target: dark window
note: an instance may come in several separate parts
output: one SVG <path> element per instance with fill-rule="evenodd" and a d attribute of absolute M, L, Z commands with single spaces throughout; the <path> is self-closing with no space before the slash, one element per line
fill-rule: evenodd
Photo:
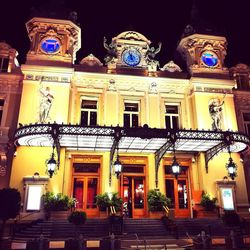
<path fill-rule="evenodd" d="M 237 87 L 238 89 L 245 90 L 249 90 L 249 79 L 247 74 L 238 74 L 236 77 Z"/>
<path fill-rule="evenodd" d="M 177 105 L 167 105 L 169 104 L 165 105 L 165 127 L 168 129 L 178 129 L 179 127 L 179 106 Z"/>
<path fill-rule="evenodd" d="M 4 99 L 0 99 L 0 124 L 1 126 L 1 122 L 3 114 L 4 103 Z"/>
<path fill-rule="evenodd" d="M 250 113 L 243 113 L 243 118 L 244 122 L 243 120 L 244 124 L 245 131 L 249 136 L 250 134 Z"/>
<path fill-rule="evenodd" d="M 123 167 L 122 172 L 125 173 L 144 173 L 144 165 L 123 165 Z"/>
<path fill-rule="evenodd" d="M 97 101 L 93 100 L 82 100 L 81 107 L 81 121 L 80 121 L 82 126 L 96 126 L 97 124 Z"/>
<path fill-rule="evenodd" d="M 98 173 L 98 170 L 100 166 L 99 164 L 83 163 L 73 163 L 74 171 L 76 173 Z"/>
<path fill-rule="evenodd" d="M 0 58 L 0 72 L 8 72 L 9 59 L 7 58 Z"/>
<path fill-rule="evenodd" d="M 123 104 L 125 105 L 124 112 L 124 127 L 138 127 L 139 125 L 139 103 L 135 102 L 136 103 L 130 102 L 132 103 L 126 102 Z"/>

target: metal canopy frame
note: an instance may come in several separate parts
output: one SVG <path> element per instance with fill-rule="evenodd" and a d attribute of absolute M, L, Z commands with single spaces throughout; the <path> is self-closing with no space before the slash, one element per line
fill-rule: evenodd
<path fill-rule="evenodd" d="M 109 183 L 111 186 L 113 160 L 116 148 L 119 143 L 119 151 L 123 153 L 155 153 L 155 180 L 156 188 L 158 185 L 158 171 L 162 157 L 164 156 L 166 152 L 172 149 L 174 142 L 176 151 L 189 152 L 205 152 L 206 171 L 208 172 L 208 163 L 214 156 L 220 152 L 227 152 L 225 148 L 230 147 L 231 152 L 241 152 L 247 149 L 250 145 L 250 140 L 248 136 L 241 133 L 229 131 L 186 130 L 184 129 L 174 130 L 150 128 L 146 125 L 142 127 L 132 128 L 100 126 L 90 127 L 84 127 L 79 125 L 61 124 L 52 123 L 54 124 L 32 124 L 23 126 L 17 129 L 14 138 L 15 146 L 23 145 L 28 146 L 56 146 L 58 158 L 58 165 L 60 158 L 60 148 L 65 147 L 68 149 L 94 151 L 110 151 Z"/>

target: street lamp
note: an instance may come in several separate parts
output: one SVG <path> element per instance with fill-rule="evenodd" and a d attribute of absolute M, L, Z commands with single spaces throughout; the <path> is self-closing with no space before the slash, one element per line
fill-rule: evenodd
<path fill-rule="evenodd" d="M 120 161 L 119 160 L 119 148 L 118 148 L 120 137 L 120 133 L 118 132 L 116 132 L 115 136 L 116 148 L 117 152 L 117 156 L 116 160 L 113 165 L 114 169 L 114 172 L 117 178 L 117 180 L 122 172 L 122 165 Z"/>
<path fill-rule="evenodd" d="M 180 175 L 181 167 L 177 161 L 176 159 L 175 152 L 175 141 L 173 144 L 173 155 L 174 153 L 173 161 L 171 166 L 172 170 L 172 173 L 175 177 L 177 180 L 179 173 Z"/>
<path fill-rule="evenodd" d="M 52 178 L 53 174 L 56 174 L 56 171 L 57 163 L 54 157 L 55 157 L 54 150 L 55 146 L 53 144 L 53 150 L 51 156 L 51 158 L 46 161 L 47 168 L 46 173 L 49 174 L 49 177 Z"/>
<path fill-rule="evenodd" d="M 228 171 L 228 175 L 233 181 L 234 179 L 237 175 L 237 167 L 236 162 L 235 164 L 231 156 L 230 146 L 228 147 L 229 157 L 229 161 L 230 162 L 226 163 L 226 167 Z"/>

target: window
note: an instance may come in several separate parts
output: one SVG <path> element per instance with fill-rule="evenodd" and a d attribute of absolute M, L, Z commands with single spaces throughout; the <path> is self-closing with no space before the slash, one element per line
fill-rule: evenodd
<path fill-rule="evenodd" d="M 244 127 L 245 131 L 249 136 L 250 134 L 250 113 L 243 113 Z"/>
<path fill-rule="evenodd" d="M 124 105 L 124 127 L 138 127 L 139 125 L 139 102 L 134 102 L 130 101 L 132 102 L 125 102 Z"/>
<path fill-rule="evenodd" d="M 9 60 L 8 58 L 0 58 L 0 72 L 8 72 L 8 68 Z"/>
<path fill-rule="evenodd" d="M 97 124 L 97 100 L 91 100 L 83 99 L 81 102 L 81 120 L 80 122 L 82 126 L 96 126 Z"/>
<path fill-rule="evenodd" d="M 0 124 L 1 126 L 1 122 L 3 114 L 4 100 L 5 99 L 0 99 Z"/>
<path fill-rule="evenodd" d="M 179 127 L 179 105 L 173 104 L 165 104 L 165 125 L 167 129 L 178 129 Z"/>
<path fill-rule="evenodd" d="M 249 90 L 249 82 L 248 75 L 246 74 L 237 74 L 236 76 L 237 88 L 243 90 Z"/>

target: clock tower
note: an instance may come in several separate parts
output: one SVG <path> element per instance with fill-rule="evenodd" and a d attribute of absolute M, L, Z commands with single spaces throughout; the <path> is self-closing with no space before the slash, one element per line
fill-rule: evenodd
<path fill-rule="evenodd" d="M 29 20 L 26 24 L 26 26 L 31 43 L 30 49 L 27 55 L 27 63 L 34 64 L 40 63 L 38 64 L 52 65 L 56 64 L 61 63 L 62 66 L 67 64 L 71 65 L 74 61 L 76 56 L 76 52 L 80 49 L 81 39 L 81 29 L 76 24 L 69 20 L 65 20 L 45 18 L 36 17 Z"/>

